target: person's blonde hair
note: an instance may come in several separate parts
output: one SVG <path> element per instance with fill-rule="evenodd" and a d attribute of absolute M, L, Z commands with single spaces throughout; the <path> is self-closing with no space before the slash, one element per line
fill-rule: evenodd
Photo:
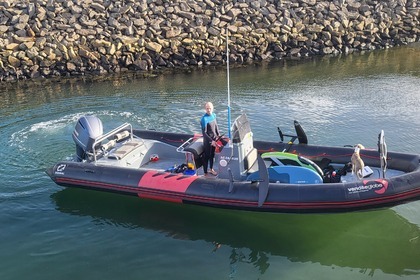
<path fill-rule="evenodd" d="M 210 108 L 214 108 L 214 107 L 212 102 L 206 102 L 204 107 L 206 108 L 208 105 L 212 107 Z"/>

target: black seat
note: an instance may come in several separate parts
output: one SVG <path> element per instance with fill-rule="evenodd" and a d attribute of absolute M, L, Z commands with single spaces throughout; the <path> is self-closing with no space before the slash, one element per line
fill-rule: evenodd
<path fill-rule="evenodd" d="M 193 156 L 195 167 L 196 169 L 200 168 L 203 164 L 204 152 L 203 137 L 201 137 L 194 140 L 194 141 L 185 148 L 184 147 L 184 152 L 188 152 L 192 154 Z"/>

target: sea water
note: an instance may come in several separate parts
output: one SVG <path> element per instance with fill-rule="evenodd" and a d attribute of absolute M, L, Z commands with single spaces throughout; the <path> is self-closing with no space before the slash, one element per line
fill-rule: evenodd
<path fill-rule="evenodd" d="M 378 210 L 341 214 L 284 214 L 256 213 L 149 201 L 107 193 L 59 187 L 48 178 L 44 171 L 59 160 L 70 158 L 76 153 L 71 134 L 78 118 L 87 114 L 95 114 L 103 121 L 105 132 L 127 121 L 136 128 L 193 133 L 200 132 L 199 122 L 205 101 L 213 101 L 221 132 L 227 133 L 227 100 L 226 69 L 197 69 L 186 73 L 169 74 L 146 78 L 130 73 L 104 79 L 75 79 L 47 80 L 34 83 L 21 82 L 3 85 L 0 90 L 0 129 L 1 133 L 0 194 L 0 279 L 188 279 L 418 279 L 420 275 L 420 201 Z M 256 140 L 280 141 L 277 126 L 285 133 L 293 133 L 293 120 L 298 120 L 306 132 L 310 144 L 343 146 L 361 143 L 366 147 L 376 149 L 378 134 L 383 128 L 389 150 L 416 153 L 420 152 L 420 45 L 415 44 L 403 47 L 336 57 L 323 57 L 300 61 L 290 60 L 230 69 L 231 110 L 233 118 L 245 112 L 248 116 Z"/>

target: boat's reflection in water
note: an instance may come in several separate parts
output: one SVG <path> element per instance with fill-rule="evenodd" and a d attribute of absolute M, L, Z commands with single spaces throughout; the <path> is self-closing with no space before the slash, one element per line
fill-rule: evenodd
<path fill-rule="evenodd" d="M 222 246 L 231 247 L 230 263 L 244 262 L 251 263 L 263 274 L 270 265 L 270 256 L 280 256 L 288 258 L 292 262 L 309 262 L 329 266 L 335 266 L 359 269 L 368 274 L 378 269 L 387 274 L 406 275 L 420 273 L 420 228 L 406 220 L 390 209 L 363 212 L 340 214 L 290 214 L 258 213 L 184 205 L 176 205 L 105 193 L 75 189 L 65 189 L 52 195 L 59 211 L 75 215 L 88 216 L 100 221 L 129 228 L 142 228 L 164 233 L 171 238 L 196 241 L 201 240 L 211 243 L 215 250 Z"/>

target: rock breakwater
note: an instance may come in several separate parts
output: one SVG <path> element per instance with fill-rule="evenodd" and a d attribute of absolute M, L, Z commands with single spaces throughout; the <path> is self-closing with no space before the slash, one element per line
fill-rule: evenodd
<path fill-rule="evenodd" d="M 229 35 L 230 62 L 242 64 L 255 61 L 330 54 L 349 53 L 355 51 L 380 49 L 420 41 L 420 8 L 417 0 L 335 0 L 331 1 L 313 0 L 169 0 L 40 0 L 36 1 L 8 0 L 0 2 L 0 81 L 46 77 L 115 73 L 128 70 L 150 71 L 159 69 L 221 64 L 226 53 L 226 31 Z"/>

